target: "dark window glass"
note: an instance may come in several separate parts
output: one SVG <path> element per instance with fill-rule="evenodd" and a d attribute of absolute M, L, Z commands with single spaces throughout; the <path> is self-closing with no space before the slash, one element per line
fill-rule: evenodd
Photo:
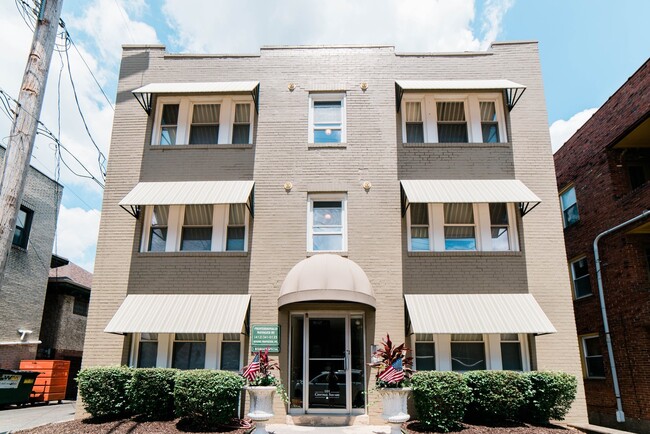
<path fill-rule="evenodd" d="M 33 211 L 21 205 L 16 218 L 16 224 L 12 243 L 15 245 L 26 249 L 28 245 L 29 236 L 33 217 Z"/>
<path fill-rule="evenodd" d="M 154 206 L 150 229 L 148 251 L 155 252 L 164 252 L 166 248 L 166 243 L 168 227 L 168 222 L 169 206 L 165 205 L 163 206 Z"/>
<path fill-rule="evenodd" d="M 592 377 L 601 378 L 605 376 L 603 357 L 598 336 L 593 336 L 595 337 L 583 338 L 584 345 L 583 348 L 584 352 L 587 377 Z"/>
<path fill-rule="evenodd" d="M 521 347 L 519 342 L 501 342 L 502 365 L 504 370 L 522 371 L 523 369 L 521 353 Z"/>
<path fill-rule="evenodd" d="M 421 102 L 406 102 L 404 112 L 406 129 L 407 143 L 424 143 L 424 136 Z"/>
<path fill-rule="evenodd" d="M 205 334 L 182 334 L 178 333 L 173 346 L 172 365 L 173 368 L 184 369 L 203 369 L 205 364 Z"/>
<path fill-rule="evenodd" d="M 483 340 L 482 335 L 478 334 L 452 334 L 451 348 L 452 370 L 455 371 L 486 370 L 485 346 Z"/>
<path fill-rule="evenodd" d="M 437 112 L 438 140 L 441 143 L 453 143 L 468 142 L 468 132 L 464 109 L 464 102 L 436 102 Z"/>
<path fill-rule="evenodd" d="M 229 207 L 229 217 L 227 231 L 227 241 L 226 250 L 231 251 L 241 251 L 245 250 L 245 220 L 246 206 L 243 204 L 231 204 Z"/>
<path fill-rule="evenodd" d="M 220 106 L 219 104 L 198 104 L 193 106 L 193 114 L 192 123 L 190 129 L 190 135 L 189 144 L 217 144 L 218 142 Z"/>
<path fill-rule="evenodd" d="M 435 346 L 433 342 L 416 342 L 415 347 L 415 354 L 416 368 L 418 371 L 429 370 L 435 370 Z"/>
<path fill-rule="evenodd" d="M 185 207 L 184 225 L 182 229 L 181 250 L 188 251 L 207 251 L 211 250 L 213 205 L 189 205 Z"/>
<path fill-rule="evenodd" d="M 240 368 L 240 342 L 229 342 L 223 341 L 221 347 L 221 370 L 238 371 Z"/>
<path fill-rule="evenodd" d="M 499 142 L 499 132 L 496 111 L 496 107 L 494 101 L 489 101 L 487 102 L 480 102 L 481 123 L 483 142 L 488 143 L 494 143 Z"/>
<path fill-rule="evenodd" d="M 88 314 L 89 301 L 80 297 L 75 297 L 74 299 L 73 310 L 73 314 L 84 316 L 87 316 Z"/>
<path fill-rule="evenodd" d="M 138 360 L 137 367 L 140 368 L 149 368 L 156 367 L 157 353 L 157 349 L 158 345 L 157 341 L 140 341 L 139 346 Z"/>
<path fill-rule="evenodd" d="M 642 165 L 629 165 L 627 167 L 631 188 L 635 189 L 643 185 L 647 181 L 646 172 Z"/>
<path fill-rule="evenodd" d="M 161 130 L 160 145 L 175 145 L 176 143 L 177 124 L 178 120 L 179 106 L 178 104 L 165 104 L 163 107 L 161 119 Z"/>
<path fill-rule="evenodd" d="M 572 275 L 575 298 L 580 298 L 592 294 L 587 259 L 583 258 L 577 261 L 576 261 L 571 264 L 572 270 Z"/>
<path fill-rule="evenodd" d="M 247 103 L 245 104 L 235 104 L 235 117 L 233 127 L 233 135 L 232 144 L 249 144 L 250 124 L 250 111 L 251 105 Z"/>

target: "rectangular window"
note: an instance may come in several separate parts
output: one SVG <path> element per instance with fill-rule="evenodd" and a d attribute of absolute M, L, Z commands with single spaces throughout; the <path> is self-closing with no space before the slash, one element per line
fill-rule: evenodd
<path fill-rule="evenodd" d="M 227 240 L 226 251 L 245 251 L 245 233 L 246 227 L 245 223 L 246 211 L 246 204 L 231 204 L 229 207 L 229 214 L 227 228 Z"/>
<path fill-rule="evenodd" d="M 251 117 L 251 106 L 250 102 L 245 104 L 235 104 L 235 114 L 233 126 L 232 143 L 235 144 L 246 144 L 250 143 Z"/>
<path fill-rule="evenodd" d="M 511 250 L 509 232 L 508 208 L 506 203 L 490 203 L 489 207 L 491 230 L 491 245 L 493 251 L 506 251 Z"/>
<path fill-rule="evenodd" d="M 406 143 L 424 143 L 424 126 L 421 106 L 421 102 L 405 102 L 405 111 Z"/>
<path fill-rule="evenodd" d="M 218 144 L 219 129 L 220 104 L 195 104 L 193 107 L 192 122 L 190 128 L 189 144 Z"/>
<path fill-rule="evenodd" d="M 205 364 L 206 344 L 205 333 L 176 333 L 173 345 L 172 364 L 172 368 L 183 369 L 204 369 Z"/>
<path fill-rule="evenodd" d="M 468 131 L 467 122 L 465 114 L 465 105 L 463 101 L 436 102 L 437 114 L 438 140 L 441 143 L 463 143 L 468 142 Z"/>
<path fill-rule="evenodd" d="M 415 369 L 419 371 L 430 370 L 436 370 L 435 359 L 435 345 L 433 337 L 433 334 L 416 334 L 415 351 Z"/>
<path fill-rule="evenodd" d="M 446 203 L 444 206 L 444 226 L 445 250 L 477 250 L 474 219 L 473 206 L 471 203 Z"/>
<path fill-rule="evenodd" d="M 168 231 L 169 205 L 156 205 L 153 209 L 150 227 L 148 251 L 153 252 L 164 252 L 166 248 L 167 235 Z"/>
<path fill-rule="evenodd" d="M 586 337 L 581 337 L 585 369 L 587 378 L 604 378 L 605 376 L 604 364 L 602 351 L 600 345 L 600 341 L 599 336 L 590 336 Z"/>
<path fill-rule="evenodd" d="M 521 371 L 523 370 L 523 366 L 521 348 L 521 344 L 519 341 L 519 336 L 513 332 L 508 334 L 501 334 L 501 345 L 502 367 L 504 370 Z"/>
<path fill-rule="evenodd" d="M 577 203 L 575 190 L 574 186 L 569 188 L 560 194 L 561 205 L 563 216 L 564 227 L 567 227 L 578 222 L 579 220 L 579 216 Z"/>
<path fill-rule="evenodd" d="M 430 250 L 429 233 L 429 221 L 428 204 L 424 203 L 413 203 L 409 205 L 410 211 L 410 222 L 411 244 L 411 251 L 426 251 Z"/>
<path fill-rule="evenodd" d="M 591 295 L 592 294 L 587 258 L 584 257 L 570 263 L 574 295 L 576 299 Z"/>
<path fill-rule="evenodd" d="M 486 143 L 496 143 L 500 142 L 499 135 L 499 126 L 497 116 L 496 106 L 494 101 L 481 101 L 479 104 L 481 116 L 481 126 L 483 142 Z"/>
<path fill-rule="evenodd" d="M 345 95 L 341 94 L 312 94 L 310 97 L 310 143 L 341 143 L 345 142 Z"/>
<path fill-rule="evenodd" d="M 21 206 L 17 214 L 16 221 L 15 230 L 13 236 L 12 244 L 22 248 L 27 249 L 29 240 L 29 236 L 31 228 L 33 217 L 34 212 L 31 210 L 23 206 Z"/>
<path fill-rule="evenodd" d="M 311 198 L 310 203 L 311 207 L 309 227 L 309 239 L 311 251 L 345 251 L 345 234 L 346 230 L 345 225 L 346 220 L 345 211 L 345 200 L 331 200 L 328 198 Z"/>
<path fill-rule="evenodd" d="M 451 348 L 452 370 L 457 371 L 484 370 L 486 369 L 485 347 L 482 334 L 451 334 Z"/>
<path fill-rule="evenodd" d="M 158 344 L 158 333 L 141 333 L 138 345 L 138 351 L 137 368 L 149 368 L 156 367 Z"/>
<path fill-rule="evenodd" d="M 87 298 L 83 298 L 80 296 L 75 296 L 74 298 L 73 309 L 73 314 L 83 316 L 88 316 L 89 301 Z"/>
<path fill-rule="evenodd" d="M 158 141 L 160 145 L 175 145 L 177 141 L 177 133 L 179 109 L 179 104 L 164 104 L 162 107 L 162 112 L 160 124 L 160 136 Z"/>
<path fill-rule="evenodd" d="M 184 221 L 182 230 L 181 247 L 182 251 L 211 251 L 213 211 L 213 205 L 186 205 L 185 210 Z"/>
<path fill-rule="evenodd" d="M 221 345 L 221 353 L 220 370 L 226 370 L 238 372 L 240 368 L 240 357 L 241 347 L 239 334 L 230 334 L 224 334 Z"/>

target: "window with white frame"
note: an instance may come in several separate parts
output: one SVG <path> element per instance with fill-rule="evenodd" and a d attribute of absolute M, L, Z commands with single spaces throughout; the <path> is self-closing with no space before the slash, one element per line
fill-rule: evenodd
<path fill-rule="evenodd" d="M 137 360 L 137 368 L 147 368 L 156 367 L 158 347 L 158 333 L 141 333 L 138 341 Z"/>
<path fill-rule="evenodd" d="M 501 352 L 502 370 L 523 371 L 523 365 L 521 345 L 518 334 L 514 333 L 508 333 L 506 334 L 501 334 L 501 341 L 500 348 Z"/>
<path fill-rule="evenodd" d="M 402 116 L 403 143 L 490 143 L 507 142 L 505 119 L 505 112 L 503 108 L 503 96 L 499 93 L 450 94 L 445 93 L 429 93 L 425 94 L 408 94 L 403 97 L 401 110 Z"/>
<path fill-rule="evenodd" d="M 582 258 L 575 260 L 570 263 L 573 291 L 576 299 L 588 296 L 592 294 L 587 258 L 583 256 Z"/>
<path fill-rule="evenodd" d="M 247 251 L 248 239 L 249 211 L 245 204 L 209 205 L 147 206 L 144 210 L 144 221 L 141 246 L 141 252 L 211 251 L 215 252 L 230 251 Z"/>
<path fill-rule="evenodd" d="M 485 345 L 482 334 L 451 334 L 451 366 L 453 371 L 485 370 L 487 366 L 486 359 Z"/>
<path fill-rule="evenodd" d="M 335 93 L 314 93 L 309 96 L 310 101 L 309 118 L 309 143 L 346 143 L 346 121 L 345 94 Z"/>
<path fill-rule="evenodd" d="M 415 349 L 415 369 L 419 371 L 428 370 L 436 370 L 435 355 L 435 344 L 433 334 L 421 334 L 416 334 Z"/>
<path fill-rule="evenodd" d="M 514 204 L 510 203 L 445 203 L 410 203 L 407 215 L 408 247 L 410 251 L 518 251 L 518 244 L 516 229 L 516 214 Z"/>
<path fill-rule="evenodd" d="M 206 349 L 206 335 L 203 333 L 175 333 L 173 345 L 171 367 L 179 369 L 204 369 L 205 365 Z"/>
<path fill-rule="evenodd" d="M 564 226 L 565 228 L 574 224 L 579 221 L 579 216 L 575 189 L 573 186 L 563 191 L 560 195 L 560 199 Z"/>
<path fill-rule="evenodd" d="M 328 251 L 333 252 L 347 250 L 347 232 L 346 199 L 345 195 L 309 195 L 308 237 L 308 251 Z"/>
<path fill-rule="evenodd" d="M 598 335 L 594 335 L 592 336 L 585 336 L 581 337 L 583 358 L 585 373 L 587 378 L 605 378 L 603 355 L 600 344 L 600 340 Z"/>
<path fill-rule="evenodd" d="M 220 360 L 220 369 L 223 370 L 235 371 L 236 372 L 240 370 L 241 354 L 241 349 L 240 334 L 236 333 L 223 334 L 221 343 Z"/>
<path fill-rule="evenodd" d="M 223 144 L 252 144 L 252 101 L 249 96 L 224 96 L 158 97 L 152 139 L 152 145 L 200 145 Z"/>

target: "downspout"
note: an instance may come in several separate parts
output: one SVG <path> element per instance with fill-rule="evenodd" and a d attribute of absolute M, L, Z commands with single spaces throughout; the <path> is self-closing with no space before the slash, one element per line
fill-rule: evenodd
<path fill-rule="evenodd" d="M 645 210 L 639 215 L 625 222 L 611 228 L 597 235 L 593 243 L 597 282 L 603 322 L 611 372 L 614 390 L 617 406 L 616 418 L 617 422 L 625 422 L 625 417 L 622 406 L 622 402 L 616 369 L 606 309 L 605 302 L 598 247 L 598 243 L 601 238 L 621 228 L 644 218 L 650 215 L 650 210 Z"/>

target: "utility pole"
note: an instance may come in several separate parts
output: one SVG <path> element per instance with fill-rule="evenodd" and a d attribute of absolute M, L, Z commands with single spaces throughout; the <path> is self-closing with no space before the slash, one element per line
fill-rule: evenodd
<path fill-rule="evenodd" d="M 11 248 L 17 215 L 22 199 L 36 134 L 51 60 L 58 29 L 63 0 L 41 0 L 31 48 L 18 98 L 18 106 L 4 160 L 4 165 L 0 182 L 0 290 L 2 286 L 9 253 Z"/>

